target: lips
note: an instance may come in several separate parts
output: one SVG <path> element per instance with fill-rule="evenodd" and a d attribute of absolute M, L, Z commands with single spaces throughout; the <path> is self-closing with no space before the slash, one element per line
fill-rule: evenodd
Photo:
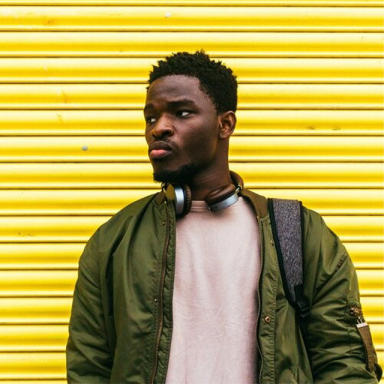
<path fill-rule="evenodd" d="M 172 148 L 168 143 L 161 141 L 157 141 L 150 144 L 148 151 L 150 159 L 154 160 L 163 158 L 170 154 L 172 150 Z"/>

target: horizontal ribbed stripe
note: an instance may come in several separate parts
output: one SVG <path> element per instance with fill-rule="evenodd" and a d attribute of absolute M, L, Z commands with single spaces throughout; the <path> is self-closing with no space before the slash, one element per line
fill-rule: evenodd
<path fill-rule="evenodd" d="M 356 268 L 374 269 L 372 268 L 382 269 L 383 267 L 384 243 L 346 243 L 345 246 L 351 257 Z"/>
<path fill-rule="evenodd" d="M 67 244 L 29 244 L 13 243 L 15 244 L 0 243 L 0 270 L 15 269 L 77 269 L 79 258 L 84 248 L 85 243 Z M 372 243 L 371 245 L 376 246 L 376 251 L 371 252 L 375 255 L 381 243 Z"/>
<path fill-rule="evenodd" d="M 306 207 L 314 210 L 323 215 L 357 215 L 372 214 L 376 214 L 381 215 L 384 208 L 384 195 L 382 189 L 372 190 L 359 190 L 357 189 L 343 190 L 332 189 L 332 191 L 326 190 L 281 190 L 277 189 L 265 190 L 260 189 L 254 191 L 267 197 L 271 197 L 301 200 Z"/>
<path fill-rule="evenodd" d="M 355 242 L 384 241 L 384 222 L 382 217 L 378 216 L 355 216 L 352 221 L 351 218 L 347 216 L 323 216 L 323 218 L 326 223 L 340 238 L 344 242 Z"/>
<path fill-rule="evenodd" d="M 73 293 L 74 288 L 77 277 L 77 271 L 66 271 L 62 270 L 60 271 L 0 271 L 0 297 L 23 297 L 56 296 L 71 297 Z M 375 285 L 371 284 L 372 289 Z"/>
<path fill-rule="evenodd" d="M 20 298 L 15 297 L 11 298 L 0 298 L 0 325 L 13 324 L 67 324 L 70 317 L 72 302 L 72 297 L 64 298 Z M 372 309 L 372 315 L 380 321 L 378 312 L 377 314 L 377 298 L 364 298 Z"/>
<path fill-rule="evenodd" d="M 290 33 L 256 32 L 252 33 L 198 32 L 150 32 L 146 33 L 136 32 L 79 32 L 75 33 L 67 32 L 29 32 L 27 38 L 25 32 L 5 32 L 0 34 L 0 57 L 29 57 L 38 56 L 49 57 L 62 56 L 85 57 L 89 56 L 112 57 L 157 57 L 179 51 L 194 51 L 204 48 L 213 57 L 383 57 L 383 37 L 381 33 Z"/>
<path fill-rule="evenodd" d="M 53 242 L 57 243 L 66 242 L 85 242 L 99 226 L 108 220 L 109 216 L 83 216 L 77 217 L 67 216 L 13 217 L 2 216 L 0 219 L 0 242 Z M 325 216 L 324 219 L 333 231 L 337 233 L 343 241 L 350 242 L 380 242 L 384 241 L 384 223 L 381 216 L 355 216 L 352 221 L 349 216 Z"/>
<path fill-rule="evenodd" d="M 62 31 L 162 31 L 194 31 L 229 31 L 234 32 L 257 31 L 293 31 L 306 32 L 310 31 L 343 32 L 379 32 L 384 30 L 384 15 L 381 8 L 343 8 L 323 7 L 319 8 L 297 7 L 256 7 L 252 8 L 230 7 L 168 7 L 91 7 L 45 7 L 13 7 L 0 7 L 0 31 L 45 31 L 49 30 Z"/>
<path fill-rule="evenodd" d="M 308 6 L 312 7 L 328 5 L 334 7 L 343 7 L 347 6 L 366 7 L 375 6 L 382 7 L 383 3 L 378 0 L 238 0 L 236 1 L 230 0 L 149 0 L 0 0 L 0 5 L 69 5 L 73 6 L 78 5 L 85 5 L 89 6 L 93 5 L 136 6 L 167 6 L 171 5 L 176 6 L 229 6 L 232 8 L 240 6 L 245 6 L 249 7 L 258 6 Z"/>
<path fill-rule="evenodd" d="M 54 351 L 59 352 L 65 352 L 65 348 L 68 337 L 68 325 L 0 325 L 0 352 L 23 352 L 27 351 L 42 352 Z"/>
<path fill-rule="evenodd" d="M 21 379 L 26 380 L 33 379 L 37 380 L 52 379 L 59 379 L 64 380 L 66 376 L 65 371 L 65 353 L 0 353 L 0 379 Z"/>
<path fill-rule="evenodd" d="M 76 189 L 87 188 L 98 189 L 121 188 L 137 189 L 148 188 L 160 189 L 160 185 L 153 182 L 152 175 L 153 170 L 149 163 L 100 163 L 96 164 L 78 163 L 71 164 L 59 163 L 55 164 L 35 163 L 6 164 L 0 162 L 0 189 L 19 188 L 37 189 L 46 188 L 71 188 Z M 383 188 L 383 165 L 379 163 L 335 163 L 331 165 L 327 163 L 260 163 L 256 164 L 246 163 L 231 163 L 230 168 L 242 176 L 247 188 L 317 188 Z"/>
<path fill-rule="evenodd" d="M 73 244 L 67 243 L 52 243 L 48 244 L 44 243 L 29 243 L 25 244 L 19 243 L 0 243 L 0 270 L 14 270 L 37 269 L 45 270 L 52 269 L 77 269 L 79 258 L 84 248 L 85 243 L 77 243 Z M 356 268 L 363 269 L 382 269 L 384 248 L 384 243 L 345 243 L 346 247 L 353 261 Z"/>
<path fill-rule="evenodd" d="M 46 296 L 44 297 L 55 296 L 68 297 L 72 296 L 77 276 L 77 271 L 63 271 L 65 270 L 53 271 L 0 271 L 0 297 L 33 297 Z M 360 294 L 366 296 L 383 296 L 384 270 L 356 270 L 359 280 Z"/>
<path fill-rule="evenodd" d="M 139 58 L 4 58 L 0 62 L 0 82 L 19 83 L 19 82 L 56 83 L 143 83 L 147 81 L 149 72 L 159 59 Z M 271 59 L 263 58 L 244 59 L 226 58 L 223 62 L 233 69 L 239 83 L 356 83 L 383 83 L 383 59 L 364 59 L 346 58 L 342 59 L 292 58 Z"/>
<path fill-rule="evenodd" d="M 233 162 L 292 162 L 296 161 L 331 162 L 373 162 L 382 161 L 384 149 L 384 141 L 379 137 L 281 137 L 260 136 L 256 137 L 233 137 L 230 141 L 229 160 Z M 0 162 L 144 162 L 148 162 L 148 147 L 144 137 L 50 137 L 46 138 L 38 137 L 25 138 L 3 137 L 0 141 Z"/>
<path fill-rule="evenodd" d="M 303 135 L 327 135 L 331 136 L 340 135 L 353 135 L 364 136 L 384 134 L 384 115 L 382 111 L 371 111 L 357 110 L 339 111 L 325 110 L 321 111 L 311 110 L 278 110 L 272 111 L 261 110 L 255 111 L 241 110 L 236 112 L 238 120 L 234 135 Z M 116 111 L 102 110 L 86 111 L 66 110 L 54 111 L 12 110 L 0 111 L 0 135 L 45 135 L 49 136 L 72 135 L 144 135 L 144 119 L 142 110 L 120 110 Z"/>
<path fill-rule="evenodd" d="M 334 84 L 330 85 L 320 84 L 241 84 L 239 88 L 239 109 L 383 109 L 384 98 L 382 85 L 374 84 L 357 85 L 353 84 Z M 146 86 L 137 84 L 112 84 L 108 85 L 82 84 L 52 84 L 32 85 L 22 84 L 14 85 L 0 85 L 0 109 L 135 109 L 143 108 L 146 95 Z"/>
<path fill-rule="evenodd" d="M 0 215 L 11 216 L 46 215 L 112 215 L 125 206 L 157 191 L 144 189 L 142 190 L 13 190 L 0 190 Z M 359 189 L 333 189 L 331 193 L 326 189 L 322 190 L 290 189 L 259 189 L 254 191 L 267 197 L 295 199 L 302 200 L 305 206 L 325 215 L 384 215 L 384 198 L 382 189 L 363 190 Z"/>

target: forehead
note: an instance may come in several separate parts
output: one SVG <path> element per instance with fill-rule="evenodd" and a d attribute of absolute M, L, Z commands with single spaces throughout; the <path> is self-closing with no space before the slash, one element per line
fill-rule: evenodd
<path fill-rule="evenodd" d="M 188 99 L 193 101 L 197 104 L 206 103 L 212 103 L 207 94 L 200 89 L 200 82 L 198 78 L 182 75 L 171 75 L 162 77 L 154 81 L 150 86 L 147 93 L 146 104 L 164 101 L 175 101 L 183 99 Z"/>

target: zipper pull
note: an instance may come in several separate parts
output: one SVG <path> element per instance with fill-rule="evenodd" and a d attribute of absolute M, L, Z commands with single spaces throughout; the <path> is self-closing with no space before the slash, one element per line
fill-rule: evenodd
<path fill-rule="evenodd" d="M 350 309 L 350 313 L 356 318 L 357 324 L 366 324 L 364 318 L 362 309 L 357 307 L 351 307 Z"/>

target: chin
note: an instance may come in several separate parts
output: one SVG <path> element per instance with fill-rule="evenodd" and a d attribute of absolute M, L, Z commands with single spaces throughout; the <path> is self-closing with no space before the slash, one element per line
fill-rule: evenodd
<path fill-rule="evenodd" d="M 195 164 L 191 163 L 192 164 L 187 164 L 182 166 L 175 170 L 161 169 L 163 170 L 155 170 L 153 174 L 154 181 L 166 183 L 179 183 L 177 184 L 187 183 L 199 170 Z"/>

